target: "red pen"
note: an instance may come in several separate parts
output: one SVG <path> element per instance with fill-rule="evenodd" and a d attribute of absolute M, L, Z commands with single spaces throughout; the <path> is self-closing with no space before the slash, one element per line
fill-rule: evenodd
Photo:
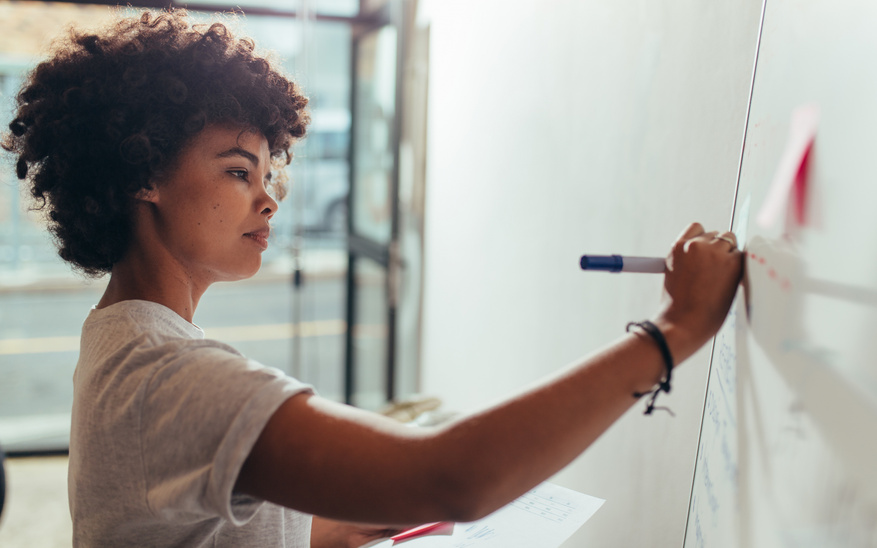
<path fill-rule="evenodd" d="M 422 536 L 438 534 L 445 534 L 449 535 L 453 533 L 454 522 L 435 522 L 425 524 L 409 529 L 390 538 L 393 540 L 393 545 L 417 538 Z"/>

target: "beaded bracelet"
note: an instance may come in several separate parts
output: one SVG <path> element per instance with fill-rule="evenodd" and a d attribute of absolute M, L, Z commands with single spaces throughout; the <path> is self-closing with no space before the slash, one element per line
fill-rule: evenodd
<path fill-rule="evenodd" d="M 629 322 L 626 327 L 626 332 L 630 332 L 631 328 L 635 326 L 640 328 L 644 331 L 654 340 L 658 347 L 663 358 L 666 370 L 666 375 L 652 391 L 642 393 L 634 392 L 633 397 L 638 398 L 650 394 L 651 396 L 647 404 L 644 414 L 649 415 L 656 409 L 655 402 L 658 395 L 661 391 L 669 393 L 671 389 L 671 384 L 672 370 L 674 366 L 674 362 L 665 338 L 659 328 L 649 321 L 645 320 L 641 322 Z M 673 415 L 672 411 L 664 406 L 657 409 L 663 409 Z"/>

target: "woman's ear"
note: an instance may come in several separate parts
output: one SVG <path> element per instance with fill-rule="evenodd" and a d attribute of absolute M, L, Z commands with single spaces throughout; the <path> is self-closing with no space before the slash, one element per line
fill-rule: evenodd
<path fill-rule="evenodd" d="M 154 203 L 158 203 L 159 192 L 157 186 L 154 185 L 150 188 L 142 188 L 136 193 L 134 197 L 136 200 Z"/>

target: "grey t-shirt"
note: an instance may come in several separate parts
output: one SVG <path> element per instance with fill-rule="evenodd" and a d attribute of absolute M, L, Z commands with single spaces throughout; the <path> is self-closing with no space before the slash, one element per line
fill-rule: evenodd
<path fill-rule="evenodd" d="M 83 325 L 80 356 L 75 372 L 68 482 L 69 501 L 73 524 L 73 546 L 196 546 L 309 547 L 310 516 L 232 491 L 245 459 L 269 418 L 288 397 L 311 389 L 278 371 L 249 360 L 227 345 L 205 338 L 202 330 L 162 305 L 144 301 L 124 301 L 99 310 L 93 309 Z"/>

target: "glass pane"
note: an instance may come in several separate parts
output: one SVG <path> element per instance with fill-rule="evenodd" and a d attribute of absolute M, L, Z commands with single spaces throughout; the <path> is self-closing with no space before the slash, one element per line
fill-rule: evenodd
<path fill-rule="evenodd" d="M 72 275 L 69 268 L 59 260 L 39 214 L 29 211 L 30 202 L 15 176 L 10 156 L 3 151 L 0 166 L 0 441 L 6 450 L 49 450 L 66 448 L 69 437 L 70 411 L 72 400 L 72 376 L 78 356 L 80 327 L 87 313 L 103 292 L 104 282 L 84 280 Z M 18 2 L 0 4 L 0 127 L 5 131 L 12 116 L 15 96 L 26 74 L 40 58 L 50 40 L 60 35 L 71 22 L 80 28 L 100 26 L 112 18 L 106 6 L 60 4 L 50 8 L 42 2 Z"/>
<path fill-rule="evenodd" d="M 353 232 L 382 244 L 388 244 L 391 236 L 392 220 L 392 180 L 395 155 L 393 140 L 395 113 L 396 77 L 396 29 L 391 26 L 386 26 L 361 38 L 358 45 L 356 62 L 357 76 L 355 104 L 356 130 L 353 206 Z"/>
<path fill-rule="evenodd" d="M 302 12 L 306 7 L 309 11 L 324 15 L 329 15 L 347 17 L 352 17 L 357 15 L 359 11 L 359 0 L 237 0 L 233 3 L 222 0 L 189 0 L 185 3 L 193 9 L 200 5 L 220 6 L 226 5 L 228 10 L 251 7 L 264 8 L 288 11 Z"/>
<path fill-rule="evenodd" d="M 52 450 L 66 447 L 69 439 L 70 411 L 72 403 L 72 377 L 79 351 L 79 330 L 89 309 L 99 299 L 103 289 L 101 284 L 80 285 L 75 282 L 58 283 L 56 287 L 49 287 L 50 280 L 44 280 L 25 290 L 7 286 L 0 289 L 0 440 L 5 450 Z"/>
<path fill-rule="evenodd" d="M 272 242 L 263 256 L 263 270 L 250 281 L 215 285 L 205 295 L 194 318 L 209 336 L 229 343 L 253 359 L 296 375 L 315 386 L 322 395 L 339 400 L 343 398 L 345 280 L 347 259 L 344 232 L 349 173 L 348 169 L 351 29 L 344 23 L 314 22 L 304 28 L 293 19 L 250 17 L 233 20 L 239 34 L 253 36 L 261 50 L 271 49 L 288 74 L 301 75 L 299 82 L 311 100 L 312 125 L 307 138 L 296 146 L 294 163 L 290 166 L 292 189 L 273 220 Z M 81 325 L 91 306 L 97 303 L 108 279 L 83 280 L 59 259 L 39 216 L 28 211 L 29 201 L 21 191 L 7 153 L 0 163 L 0 443 L 8 450 L 59 449 L 67 446 L 72 395 L 72 374 L 77 360 Z M 13 99 L 26 72 L 40 59 L 50 41 L 68 26 L 99 26 L 113 17 L 106 6 L 24 2 L 0 3 L 0 128 L 6 128 L 12 115 Z M 290 281 L 297 265 L 304 270 L 305 284 L 297 290 Z"/>
<path fill-rule="evenodd" d="M 302 75 L 298 82 L 308 94 L 311 120 L 306 139 L 297 145 L 291 173 L 293 184 L 285 219 L 291 225 L 300 225 L 310 240 L 317 240 L 316 244 L 322 249 L 329 246 L 340 250 L 346 246 L 347 200 L 349 188 L 350 103 L 350 29 L 346 24 L 319 22 L 314 24 L 308 41 L 310 53 L 304 63 L 307 68 L 295 72 Z"/>
<path fill-rule="evenodd" d="M 364 14 L 369 14 L 374 12 L 380 9 L 389 4 L 389 0 L 363 0 L 362 5 L 362 10 Z"/>
<path fill-rule="evenodd" d="M 343 16 L 356 16 L 359 12 L 359 0 L 317 0 L 313 2 L 315 11 L 320 14 Z"/>
<path fill-rule="evenodd" d="M 354 278 L 355 290 L 355 321 L 353 331 L 353 346 L 354 384 L 353 405 L 367 409 L 375 410 L 386 404 L 386 392 L 388 336 L 387 302 L 386 295 L 386 270 L 379 264 L 369 259 L 358 257 L 355 262 Z"/>

